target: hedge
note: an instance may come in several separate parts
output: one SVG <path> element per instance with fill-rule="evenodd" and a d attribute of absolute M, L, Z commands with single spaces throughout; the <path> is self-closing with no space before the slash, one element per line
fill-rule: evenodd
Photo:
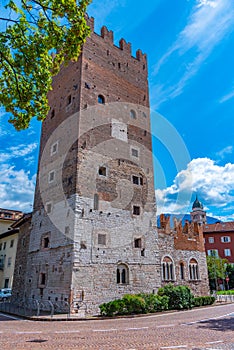
<path fill-rule="evenodd" d="M 195 307 L 199 306 L 210 305 L 215 302 L 215 297 L 212 296 L 194 297 L 189 287 L 185 286 L 174 286 L 171 284 L 169 284 L 164 287 L 159 289 L 157 294 L 152 294 L 142 293 L 133 295 L 129 294 L 124 295 L 122 299 L 113 300 L 107 303 L 104 303 L 99 306 L 100 310 L 102 316 L 108 316 L 110 317 L 120 315 L 124 315 L 141 314 L 159 312 L 165 310 L 173 310 L 190 309 L 195 306 Z"/>

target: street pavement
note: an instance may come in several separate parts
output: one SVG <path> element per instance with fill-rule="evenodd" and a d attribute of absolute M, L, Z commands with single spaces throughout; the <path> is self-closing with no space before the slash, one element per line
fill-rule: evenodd
<path fill-rule="evenodd" d="M 123 318 L 100 320 L 66 321 L 36 321 L 15 319 L 8 315 L 0 314 L 0 350 L 22 350 L 26 349 L 35 350 L 47 349 L 54 350 L 64 349 L 69 350 L 75 349 L 84 350 L 172 350 L 176 349 L 195 350 L 234 350 L 234 304 L 230 304 L 177 312 L 171 312 L 155 315 L 146 315 L 142 317 Z"/>

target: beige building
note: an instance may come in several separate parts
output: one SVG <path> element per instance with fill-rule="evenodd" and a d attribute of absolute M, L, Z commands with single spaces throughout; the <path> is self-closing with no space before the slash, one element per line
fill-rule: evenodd
<path fill-rule="evenodd" d="M 11 224 L 12 224 L 17 220 L 23 216 L 23 213 L 20 211 L 11 210 L 7 209 L 0 208 L 0 234 L 7 231 L 9 228 L 10 230 Z"/>
<path fill-rule="evenodd" d="M 17 249 L 18 233 L 18 229 L 12 229 L 0 234 L 0 288 L 12 288 L 13 279 L 15 262 L 16 253 Z"/>

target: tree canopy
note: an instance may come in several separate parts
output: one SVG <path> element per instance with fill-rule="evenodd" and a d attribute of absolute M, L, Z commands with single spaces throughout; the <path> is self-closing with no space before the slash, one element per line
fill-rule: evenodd
<path fill-rule="evenodd" d="M 9 121 L 18 130 L 24 129 L 28 127 L 31 119 L 35 117 L 39 120 L 44 120 L 49 110 L 47 95 L 48 91 L 52 89 L 52 77 L 58 73 L 62 64 L 66 64 L 71 60 L 77 60 L 81 52 L 82 46 L 90 32 L 90 30 L 86 23 L 86 9 L 91 0 L 10 0 L 5 7 L 5 16 L 0 16 L 0 103 L 10 115 Z"/>

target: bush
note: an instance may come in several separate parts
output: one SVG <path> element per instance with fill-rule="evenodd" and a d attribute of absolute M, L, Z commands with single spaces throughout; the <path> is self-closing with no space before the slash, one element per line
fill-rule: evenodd
<path fill-rule="evenodd" d="M 176 310 L 183 309 L 188 309 L 192 308 L 193 304 L 194 297 L 189 287 L 185 286 L 175 286 L 175 287 L 171 284 L 170 284 L 158 289 L 158 295 L 162 296 L 167 295 L 165 296 L 169 297 L 169 301 L 168 305 L 169 309 L 178 309 Z"/>
<path fill-rule="evenodd" d="M 234 295 L 234 290 L 227 290 L 223 291 L 217 291 L 217 294 L 220 295 Z"/>
<path fill-rule="evenodd" d="M 198 307 L 208 305 L 212 305 L 215 301 L 215 297 L 213 296 L 201 296 L 199 297 L 195 297 L 193 301 L 193 306 Z"/>
<path fill-rule="evenodd" d="M 124 304 L 124 310 L 128 315 L 133 314 L 138 314 L 145 313 L 145 300 L 139 295 L 134 295 L 126 294 L 122 299 L 122 300 Z"/>
<path fill-rule="evenodd" d="M 160 296 L 156 294 L 138 294 L 144 299 L 145 303 L 145 313 L 152 313 L 165 310 L 168 310 L 168 306 L 169 298 L 166 296 Z"/>
<path fill-rule="evenodd" d="M 119 299 L 116 300 L 112 301 L 111 301 L 107 303 L 102 304 L 99 306 L 100 310 L 102 316 L 106 316 L 113 317 L 111 316 L 122 314 L 122 316 L 125 312 L 124 306 L 125 307 L 123 300 Z"/>

